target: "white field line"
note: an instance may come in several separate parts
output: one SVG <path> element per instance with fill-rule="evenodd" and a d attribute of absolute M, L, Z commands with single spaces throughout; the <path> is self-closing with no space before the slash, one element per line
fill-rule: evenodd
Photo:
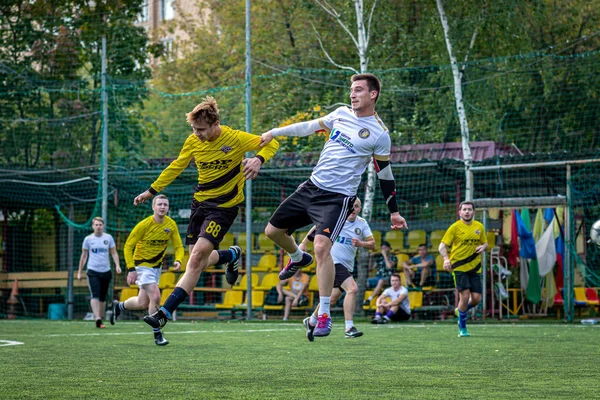
<path fill-rule="evenodd" d="M 24 343 L 22 342 L 6 340 L 0 340 L 0 347 L 8 346 L 23 345 Z"/>

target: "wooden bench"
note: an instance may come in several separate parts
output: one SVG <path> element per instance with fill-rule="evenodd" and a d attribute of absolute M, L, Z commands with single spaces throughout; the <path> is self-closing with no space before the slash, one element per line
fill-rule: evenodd
<path fill-rule="evenodd" d="M 58 288 L 67 288 L 68 282 L 68 271 L 39 271 L 37 272 L 18 272 L 0 273 L 0 289 L 11 289 L 15 280 L 18 281 L 18 289 L 25 289 Z M 87 287 L 87 276 L 84 275 L 82 280 L 80 281 L 74 276 L 73 283 L 74 287 Z"/>

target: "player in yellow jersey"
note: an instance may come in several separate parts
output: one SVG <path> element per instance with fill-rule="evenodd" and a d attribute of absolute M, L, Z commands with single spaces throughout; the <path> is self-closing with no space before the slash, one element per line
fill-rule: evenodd
<path fill-rule="evenodd" d="M 275 142 L 260 148 L 261 137 L 220 125 L 218 106 L 214 98 L 208 96 L 187 115 L 187 121 L 194 131 L 187 139 L 179 155 L 161 174 L 148 190 L 134 198 L 135 205 L 145 202 L 169 185 L 188 165 L 193 157 L 198 169 L 198 183 L 191 207 L 191 214 L 185 242 L 190 246 L 190 256 L 185 272 L 173 292 L 157 312 L 143 319 L 154 328 L 159 328 L 165 325 L 179 305 L 195 287 L 203 270 L 212 265 L 227 264 L 226 275 L 227 282 L 232 285 L 237 281 L 241 248 L 233 245 L 227 250 L 215 251 L 238 215 L 238 206 L 244 199 L 243 191 L 245 179 L 252 179 L 256 177 L 262 165 L 274 155 L 279 145 Z M 259 151 L 253 158 L 244 158 L 247 151 Z"/>
<path fill-rule="evenodd" d="M 443 266 L 446 271 L 452 271 L 456 287 L 459 293 L 459 302 L 457 310 L 459 318 L 459 337 L 471 336 L 466 329 L 467 311 L 479 304 L 482 296 L 481 267 L 481 255 L 488 247 L 486 234 L 483 225 L 474 219 L 474 202 L 466 201 L 459 204 L 459 212 L 460 220 L 451 225 L 446 232 L 439 246 L 439 251 L 444 261 Z M 449 255 L 447 250 L 451 248 Z"/>
<path fill-rule="evenodd" d="M 137 224 L 131 232 L 124 246 L 124 254 L 128 270 L 127 283 L 131 284 L 136 283 L 140 289 L 138 296 L 132 297 L 123 302 L 115 302 L 113 306 L 113 313 L 109 322 L 114 325 L 121 312 L 125 310 L 139 310 L 148 309 L 149 313 L 155 312 L 160 304 L 160 291 L 158 284 L 160 279 L 163 260 L 169 241 L 173 243 L 175 253 L 174 270 L 179 271 L 184 254 L 184 249 L 176 222 L 167 215 L 169 208 L 169 199 L 164 195 L 157 195 L 152 202 L 153 214 Z M 162 335 L 160 328 L 155 328 L 154 332 L 155 342 L 158 346 L 163 346 L 169 343 Z"/>

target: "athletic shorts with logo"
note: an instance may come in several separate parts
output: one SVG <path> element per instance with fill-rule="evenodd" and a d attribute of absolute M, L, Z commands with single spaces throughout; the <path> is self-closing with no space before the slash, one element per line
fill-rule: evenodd
<path fill-rule="evenodd" d="M 473 293 L 477 293 L 482 294 L 483 292 L 482 287 L 481 274 L 477 272 L 479 268 L 478 266 L 472 270 L 467 272 L 455 271 L 453 273 L 454 277 L 455 285 L 458 291 L 469 289 Z"/>
<path fill-rule="evenodd" d="M 345 282 L 348 278 L 352 278 L 352 275 L 344 265 L 339 263 L 335 263 L 335 271 L 334 288 L 340 288 L 344 281 Z"/>
<path fill-rule="evenodd" d="M 238 214 L 239 207 L 222 208 L 204 205 L 194 199 L 191 206 L 191 214 L 186 236 L 186 245 L 195 245 L 199 237 L 207 239 L 218 249 L 220 243 L 231 227 Z"/>
<path fill-rule="evenodd" d="M 283 201 L 270 219 L 270 224 L 279 229 L 286 229 L 290 236 L 294 231 L 310 224 L 316 225 L 315 233 L 329 237 L 334 242 L 341 231 L 347 218 L 352 212 L 356 196 L 348 196 L 318 188 L 311 180 L 307 180 L 298 187 L 295 192 Z"/>

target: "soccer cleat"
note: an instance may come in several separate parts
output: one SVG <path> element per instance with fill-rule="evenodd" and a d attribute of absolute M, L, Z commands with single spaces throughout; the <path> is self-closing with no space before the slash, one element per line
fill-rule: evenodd
<path fill-rule="evenodd" d="M 161 335 L 163 334 L 157 334 L 159 335 L 155 335 L 155 341 L 156 345 L 161 346 L 165 346 L 170 343 Z"/>
<path fill-rule="evenodd" d="M 381 319 L 379 323 L 382 324 L 386 324 L 390 322 L 390 319 L 384 316 L 385 317 Z"/>
<path fill-rule="evenodd" d="M 315 326 L 310 325 L 310 317 L 308 317 L 303 320 L 303 324 L 306 329 L 306 336 L 309 341 L 312 342 L 314 341 L 314 337 L 313 333 L 315 328 Z"/>
<path fill-rule="evenodd" d="M 363 336 L 363 332 L 359 331 L 354 327 L 351 328 L 345 332 L 345 337 L 348 338 L 355 338 Z"/>
<path fill-rule="evenodd" d="M 228 284 L 233 286 L 236 282 L 238 278 L 239 274 L 238 268 L 241 260 L 241 248 L 238 246 L 230 246 L 229 249 L 235 253 L 235 258 L 230 262 L 226 263 L 226 280 Z"/>
<path fill-rule="evenodd" d="M 327 315 L 326 313 L 319 316 L 317 325 L 313 332 L 313 336 L 320 337 L 325 337 L 329 335 L 332 329 L 332 321 L 328 314 Z"/>
<path fill-rule="evenodd" d="M 379 324 L 381 320 L 381 317 L 378 317 L 376 316 L 372 318 L 371 321 L 372 324 Z"/>
<path fill-rule="evenodd" d="M 107 327 L 103 324 L 101 319 L 97 319 L 96 322 L 96 327 L 102 329 L 103 329 Z"/>
<path fill-rule="evenodd" d="M 110 317 L 110 323 L 111 325 L 115 325 L 115 323 L 119 316 L 121 312 L 119 305 L 119 302 L 115 300 L 114 302 L 113 300 L 113 306 L 112 313 Z"/>
<path fill-rule="evenodd" d="M 313 263 L 313 257 L 309 253 L 303 252 L 302 259 L 298 262 L 294 262 L 290 259 L 287 265 L 279 274 L 279 280 L 286 280 L 290 278 L 300 269 Z"/>
<path fill-rule="evenodd" d="M 168 322 L 168 318 L 167 317 L 162 310 L 159 309 L 158 311 L 151 315 L 144 316 L 143 321 L 149 325 L 153 328 L 163 328 L 166 324 Z"/>
<path fill-rule="evenodd" d="M 458 337 L 469 337 L 470 335 L 467 330 L 466 328 L 462 328 L 464 329 L 459 329 Z"/>
<path fill-rule="evenodd" d="M 370 306 L 371 300 L 369 299 L 365 299 L 363 303 L 363 306 Z"/>

